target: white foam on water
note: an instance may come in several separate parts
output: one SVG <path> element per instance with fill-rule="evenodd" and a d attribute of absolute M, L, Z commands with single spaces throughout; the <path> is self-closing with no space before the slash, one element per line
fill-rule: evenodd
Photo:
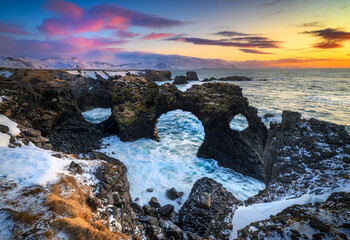
<path fill-rule="evenodd" d="M 88 111 L 82 113 L 83 117 L 89 122 L 94 123 L 96 124 L 104 121 L 108 119 L 111 115 L 111 109 L 109 108 L 95 108 L 95 109 Z"/>
<path fill-rule="evenodd" d="M 133 142 L 123 142 L 116 136 L 105 138 L 103 143 L 105 144 L 101 151 L 124 162 L 128 169 L 128 178 L 130 182 L 130 193 L 133 199 L 140 198 L 139 204 L 144 205 L 153 197 L 157 198 L 161 205 L 170 204 L 175 205 L 175 209 L 179 210 L 181 206 L 188 197 L 192 187 L 196 180 L 203 177 L 210 177 L 222 184 L 239 199 L 242 200 L 254 195 L 266 186 L 262 182 L 235 172 L 233 170 L 218 166 L 217 161 L 198 158 L 196 153 L 204 138 L 204 131 L 201 123 L 195 116 L 190 113 L 178 110 L 167 113 L 161 116 L 157 125 L 160 143 L 149 139 L 143 139 Z M 184 195 L 181 200 L 181 205 L 166 198 L 165 191 L 174 186 L 176 190 L 184 192 Z M 151 187 L 154 191 L 150 193 L 145 190 Z"/>

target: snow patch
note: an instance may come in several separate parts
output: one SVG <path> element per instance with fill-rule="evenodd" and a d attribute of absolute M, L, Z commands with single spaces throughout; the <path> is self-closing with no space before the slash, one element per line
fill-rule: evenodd
<path fill-rule="evenodd" d="M 233 228 L 230 236 L 230 240 L 237 239 L 237 231 L 244 228 L 252 223 L 264 220 L 269 219 L 271 215 L 275 215 L 287 208 L 296 204 L 303 205 L 311 203 L 322 202 L 326 201 L 330 195 L 334 192 L 339 192 L 343 191 L 350 192 L 350 184 L 349 184 L 339 188 L 333 190 L 332 192 L 328 192 L 320 195 L 316 195 L 306 194 L 298 198 L 290 199 L 285 199 L 278 201 L 267 203 L 261 203 L 255 204 L 248 206 L 242 206 L 238 207 L 234 213 L 232 220 L 232 224 Z"/>
<path fill-rule="evenodd" d="M 8 147 L 10 139 L 10 135 L 3 133 L 0 132 L 0 147 Z"/>
<path fill-rule="evenodd" d="M 100 75 L 102 78 L 107 80 L 108 78 L 109 80 L 109 76 L 103 71 L 97 71 L 96 74 Z"/>
<path fill-rule="evenodd" d="M 9 78 L 12 74 L 12 73 L 6 70 L 2 70 L 1 72 L 0 70 L 0 76 L 2 77 Z"/>
<path fill-rule="evenodd" d="M 92 79 L 97 79 L 97 77 L 95 73 L 95 71 L 81 71 L 82 75 L 82 76 L 87 77 L 94 78 Z"/>
<path fill-rule="evenodd" d="M 9 180 L 13 180 L 17 183 L 19 187 L 27 187 L 35 185 L 45 186 L 47 183 L 55 181 L 58 179 L 58 173 L 64 172 L 64 168 L 71 162 L 70 160 L 62 159 L 57 158 L 50 155 L 48 151 L 43 150 L 39 148 L 28 146 L 24 146 L 20 148 L 8 148 L 0 147 L 0 155 L 2 156 L 0 160 L 1 169 L 0 170 L 0 177 Z"/>
<path fill-rule="evenodd" d="M 16 136 L 20 133 L 20 131 L 17 126 L 18 126 L 18 124 L 11 120 L 7 117 L 3 115 L 0 115 L 0 124 L 3 125 L 7 126 L 9 129 L 9 134 L 15 137 Z"/>
<path fill-rule="evenodd" d="M 79 75 L 80 74 L 79 71 L 75 70 L 68 70 L 70 71 L 65 71 L 68 73 L 74 75 Z"/>

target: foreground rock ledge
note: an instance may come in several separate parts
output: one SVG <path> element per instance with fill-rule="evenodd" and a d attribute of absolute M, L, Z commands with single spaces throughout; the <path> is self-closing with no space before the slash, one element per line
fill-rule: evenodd
<path fill-rule="evenodd" d="M 198 150 L 198 156 L 204 158 L 216 159 L 220 165 L 231 168 L 240 173 L 256 178 L 260 180 L 264 180 L 264 170 L 261 156 L 264 150 L 267 137 L 267 129 L 257 114 L 257 109 L 250 106 L 247 99 L 242 94 L 242 89 L 235 85 L 227 83 L 206 83 L 202 85 L 194 85 L 185 92 L 181 92 L 174 85 L 166 83 L 160 86 L 141 77 L 133 77 L 129 76 L 113 81 L 112 94 L 111 92 L 112 115 L 108 121 L 108 126 L 115 126 L 112 131 L 118 135 L 122 141 L 133 141 L 143 138 L 147 138 L 159 140 L 156 126 L 158 119 L 162 114 L 178 109 L 190 112 L 196 116 L 202 123 L 205 131 L 205 138 L 203 143 Z M 240 132 L 230 128 L 230 122 L 237 114 L 241 114 L 246 117 L 249 127 Z"/>

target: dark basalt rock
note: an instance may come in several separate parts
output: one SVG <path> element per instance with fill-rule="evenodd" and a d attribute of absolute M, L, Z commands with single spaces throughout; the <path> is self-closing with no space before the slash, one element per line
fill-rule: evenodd
<path fill-rule="evenodd" d="M 229 76 L 227 77 L 217 79 L 220 81 L 251 81 L 252 79 L 247 77 L 241 76 Z"/>
<path fill-rule="evenodd" d="M 187 71 L 186 74 L 186 79 L 188 80 L 192 80 L 190 81 L 197 80 L 195 81 L 199 80 L 196 72 L 194 71 Z"/>
<path fill-rule="evenodd" d="M 257 114 L 257 110 L 249 105 L 247 100 L 242 94 L 242 89 L 236 85 L 225 83 L 206 83 L 202 85 L 194 85 L 185 92 L 181 92 L 173 84 L 164 84 L 161 86 L 149 82 L 142 78 L 134 77 L 126 77 L 113 81 L 112 99 L 113 111 L 108 123 L 116 127 L 110 130 L 119 136 L 122 141 L 134 141 L 141 138 L 150 138 L 158 140 L 156 125 L 158 119 L 162 114 L 173 110 L 180 109 L 191 112 L 202 122 L 205 132 L 205 139 L 198 151 L 198 156 L 204 158 L 217 159 L 220 165 L 231 168 L 243 174 L 262 180 L 264 180 L 264 172 L 262 158 L 261 156 L 264 150 L 267 137 L 267 129 Z M 230 122 L 236 114 L 241 114 L 246 117 L 249 127 L 240 132 L 230 128 Z"/>
<path fill-rule="evenodd" d="M 324 202 L 312 204 L 300 205 L 296 205 L 286 208 L 275 216 L 272 216 L 266 220 L 253 223 L 238 231 L 238 239 L 301 239 L 305 234 L 305 228 L 312 237 L 312 239 L 348 239 L 349 235 L 349 229 L 346 225 L 346 223 L 350 223 L 350 217 L 348 213 L 350 206 L 350 193 L 342 192 L 334 193 Z"/>
<path fill-rule="evenodd" d="M 222 210 L 227 206 L 231 206 L 240 202 L 220 184 L 213 180 L 209 178 L 200 178 L 194 185 L 192 189 L 189 197 L 182 207 L 179 212 L 179 225 L 183 230 L 187 231 L 203 236 L 206 232 L 208 228 L 210 223 L 218 213 Z M 210 198 L 210 205 L 208 203 Z"/>
<path fill-rule="evenodd" d="M 186 76 L 176 76 L 172 84 L 177 85 L 183 84 L 187 84 L 188 82 Z"/>
<path fill-rule="evenodd" d="M 204 82 L 208 82 L 213 81 L 218 79 L 214 77 L 209 78 L 211 79 L 206 78 L 203 80 L 201 81 Z"/>
<path fill-rule="evenodd" d="M 140 73 L 140 76 L 144 77 L 146 80 L 154 82 L 155 81 L 164 81 L 171 80 L 171 71 L 161 71 L 149 70 L 145 70 Z"/>
<path fill-rule="evenodd" d="M 166 193 L 167 198 L 169 198 L 171 200 L 175 200 L 182 197 L 184 193 L 182 192 L 178 192 L 173 186 L 172 188 L 167 190 Z"/>
<path fill-rule="evenodd" d="M 170 204 L 166 204 L 168 205 L 165 205 L 160 208 L 159 209 L 158 211 L 162 217 L 168 217 L 174 210 L 174 206 Z"/>
<path fill-rule="evenodd" d="M 66 76 L 66 74 L 62 74 L 67 83 L 70 85 L 73 92 L 76 98 L 79 107 L 81 111 L 85 111 L 90 110 L 96 108 L 108 108 L 111 106 L 110 101 L 110 91 L 112 82 L 111 80 L 102 78 L 100 75 L 97 75 L 97 79 L 87 78 L 80 75 L 74 75 Z"/>
<path fill-rule="evenodd" d="M 152 197 L 150 201 L 148 202 L 150 206 L 154 207 L 155 208 L 160 208 L 161 206 L 158 201 L 157 199 L 158 198 Z"/>

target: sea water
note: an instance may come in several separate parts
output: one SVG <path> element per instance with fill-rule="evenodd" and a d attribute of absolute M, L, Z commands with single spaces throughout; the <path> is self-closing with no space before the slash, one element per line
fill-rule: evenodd
<path fill-rule="evenodd" d="M 154 195 L 162 205 L 170 203 L 178 210 L 187 198 L 195 181 L 202 177 L 209 177 L 221 183 L 239 199 L 243 200 L 255 194 L 265 187 L 263 183 L 235 172 L 230 169 L 220 167 L 215 160 L 201 159 L 196 156 L 197 151 L 203 140 L 205 134 L 201 123 L 193 114 L 178 110 L 161 115 L 157 125 L 160 143 L 149 139 L 143 139 L 133 142 L 122 142 L 116 135 L 103 140 L 104 146 L 102 151 L 111 156 L 120 159 L 128 168 L 128 178 L 130 182 L 130 192 L 133 199 L 139 198 L 138 202 L 142 205 L 146 204 Z M 344 125 L 350 131 L 350 95 L 350 70 L 344 69 L 329 70 L 318 69 L 315 70 L 196 70 L 200 79 L 214 77 L 218 78 L 227 76 L 238 75 L 251 77 L 254 81 L 244 82 L 231 82 L 242 87 L 243 93 L 248 99 L 251 105 L 257 108 L 260 116 L 268 113 L 275 114 L 273 118 L 261 118 L 268 125 L 270 121 L 279 121 L 282 110 L 289 110 L 301 112 L 306 119 L 312 117 Z M 96 123 L 101 121 L 101 117 L 95 112 L 100 110 L 105 119 L 110 113 L 110 108 L 83 113 L 86 119 Z M 179 191 L 184 191 L 184 196 L 178 202 L 169 200 L 165 196 L 165 191 L 173 186 Z M 247 127 L 246 119 L 239 114 L 231 121 L 231 127 L 240 131 Z M 191 81 L 188 85 L 177 85 L 180 90 L 184 91 L 194 84 L 202 84 L 197 81 Z M 173 71 L 173 76 L 184 75 L 186 71 Z M 152 188 L 154 192 L 147 192 L 147 188 Z"/>

